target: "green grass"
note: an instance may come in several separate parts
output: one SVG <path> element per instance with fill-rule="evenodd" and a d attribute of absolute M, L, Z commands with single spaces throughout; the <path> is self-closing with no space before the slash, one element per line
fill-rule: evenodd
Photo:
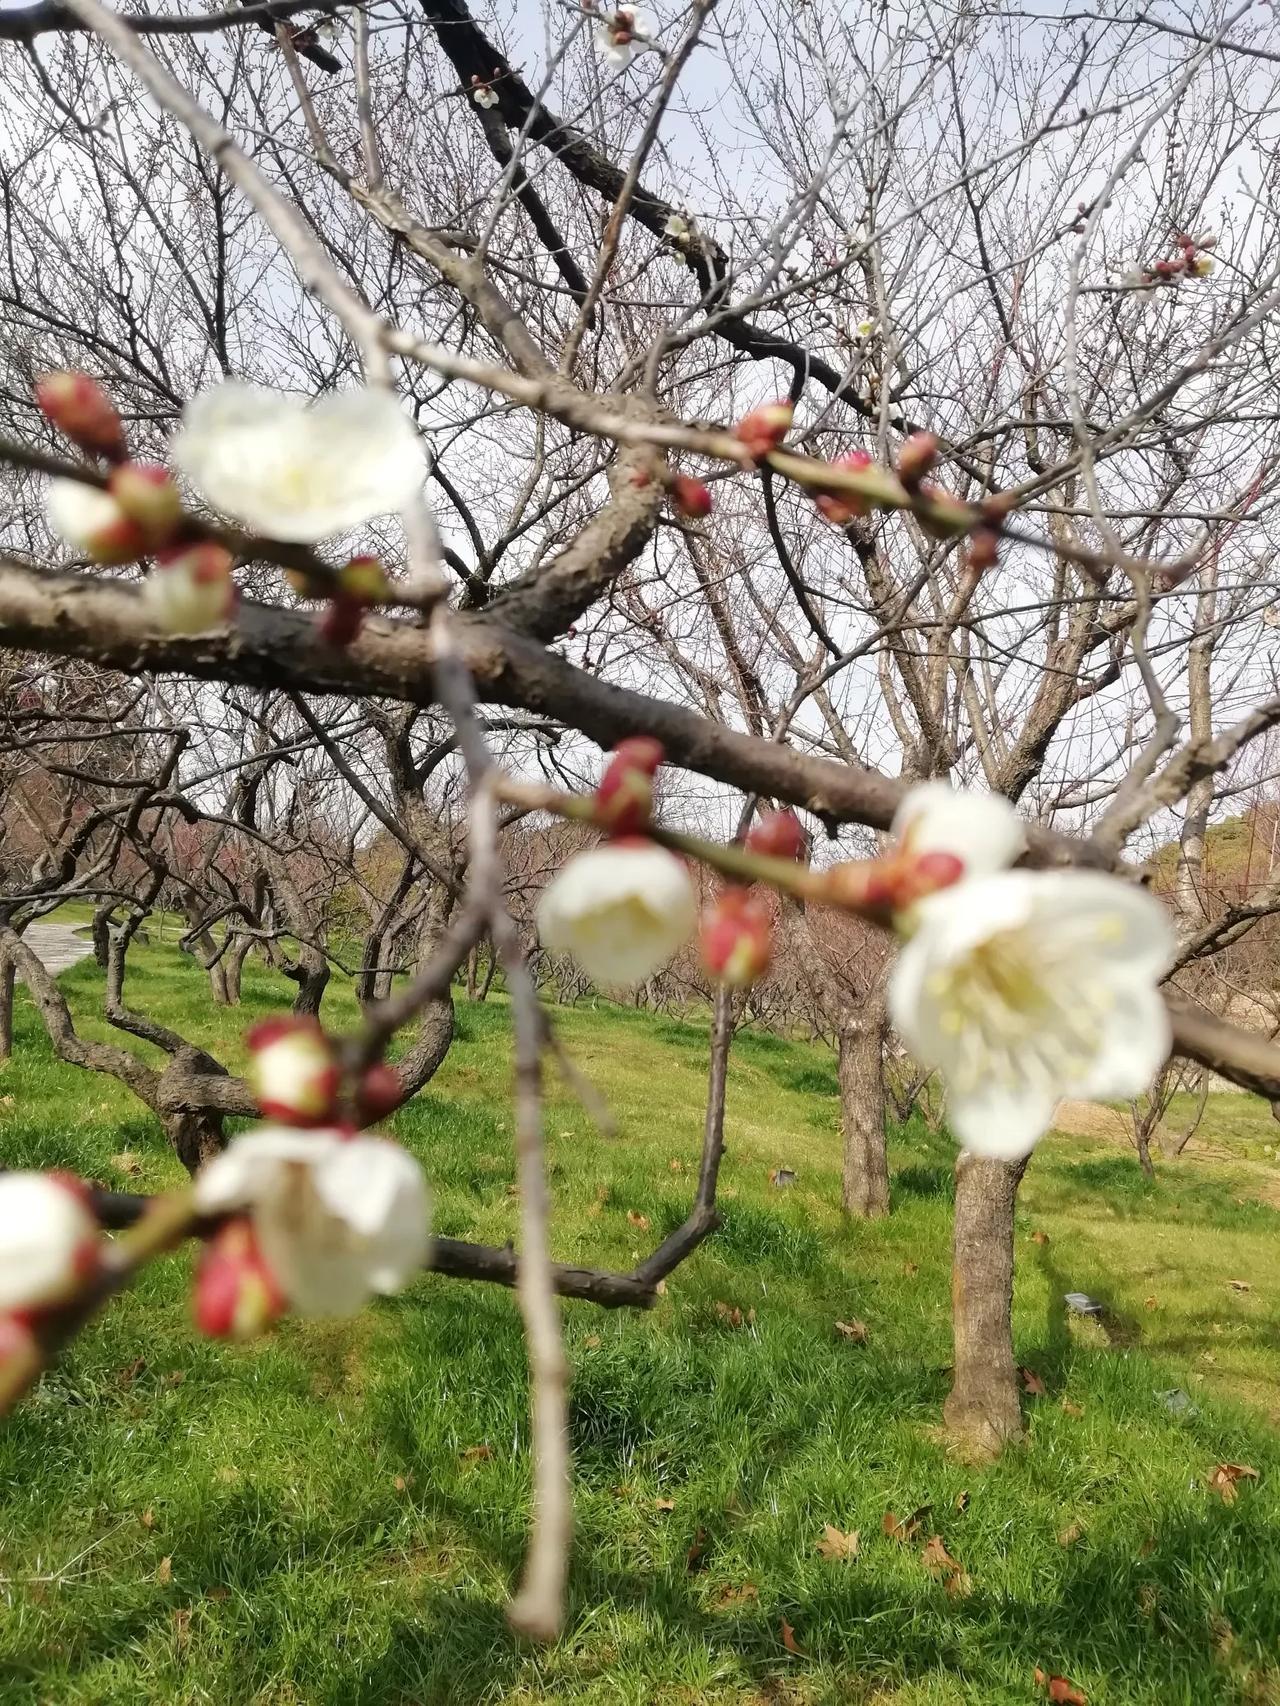
<path fill-rule="evenodd" d="M 1042 1146 L 1027 1177 L 1018 1226 L 1017 1353 L 1048 1387 L 1028 1404 L 1028 1444 L 983 1470 L 952 1460 L 936 1428 L 947 1383 L 951 1145 L 914 1127 L 893 1137 L 894 1214 L 885 1224 L 846 1227 L 837 1211 L 839 1147 L 833 1064 L 825 1050 L 745 1034 L 730 1071 L 723 1227 L 644 1316 L 568 1305 L 578 1525 L 568 1633 L 551 1651 L 530 1650 L 507 1634 L 501 1610 L 522 1558 L 529 1486 L 523 1355 L 515 1300 L 505 1291 L 430 1277 L 350 1324 L 285 1324 L 269 1339 L 238 1350 L 197 1340 L 186 1322 L 189 1253 L 161 1262 L 100 1321 L 0 1432 L 0 1702 L 467 1706 L 499 1702 L 1009 1705 L 1034 1700 L 1033 1667 L 1070 1675 L 1092 1703 L 1262 1703 L 1280 1689 L 1280 1216 L 1263 1199 L 1278 1176 L 1255 1143 L 1162 1167 L 1153 1187 L 1118 1146 L 1055 1138 Z M 547 1104 L 558 1257 L 626 1266 L 682 1217 L 696 1165 L 704 1090 L 705 1026 L 601 1006 L 554 1012 L 563 1040 L 615 1109 L 618 1135 L 603 1138 L 556 1080 Z M 459 1037 L 437 1079 L 393 1124 L 434 1179 L 439 1231 L 498 1243 L 515 1236 L 507 1013 L 501 1001 L 459 1011 Z M 0 1072 L 0 1152 L 8 1165 L 69 1165 L 110 1183 L 155 1189 L 179 1176 L 154 1126 L 115 1082 L 58 1065 L 23 998 L 16 1059 Z M 239 1029 L 287 999 L 288 985 L 251 964 L 239 1013 L 215 1011 L 192 963 L 153 940 L 130 975 L 134 1001 L 236 1059 Z M 911 1548 L 883 1536 L 882 1516 L 928 1506 L 927 1522 L 972 1578 L 968 1596 L 949 1597 Z M 814 1549 L 825 1522 L 863 1535 L 855 1562 L 826 1563 Z M 1076 1288 L 1107 1300 L 1109 1333 L 1066 1316 L 1060 1294 Z M 62 979 L 89 1034 L 97 971 L 88 960 Z M 1260 1471 L 1228 1506 L 1206 1484 L 1222 1460 Z M 856 1316 L 869 1326 L 864 1346 L 841 1339 L 833 1323 Z M 780 1193 L 767 1179 L 780 1164 L 797 1169 L 798 1185 Z M 334 988 L 331 1020 L 354 1021 L 349 992 Z M 1192 1404 L 1175 1416 L 1156 1395 L 1177 1386 Z M 756 1313 L 734 1330 L 716 1303 Z"/>

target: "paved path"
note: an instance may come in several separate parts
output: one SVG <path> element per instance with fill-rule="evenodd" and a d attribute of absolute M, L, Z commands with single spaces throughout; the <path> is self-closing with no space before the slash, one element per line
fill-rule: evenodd
<path fill-rule="evenodd" d="M 48 971 L 56 975 L 93 953 L 91 940 L 76 934 L 72 927 L 60 924 L 32 923 L 23 933 L 23 940 L 32 949 Z"/>

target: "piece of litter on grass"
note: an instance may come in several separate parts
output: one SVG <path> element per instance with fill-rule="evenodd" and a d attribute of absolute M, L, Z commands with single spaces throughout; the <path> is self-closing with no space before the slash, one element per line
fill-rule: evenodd
<path fill-rule="evenodd" d="M 779 1189 L 789 1188 L 796 1183 L 797 1175 L 793 1169 L 787 1168 L 779 1168 L 771 1171 L 769 1177 L 772 1184 Z"/>
<path fill-rule="evenodd" d="M 1158 1402 L 1173 1415 L 1194 1415 L 1198 1412 L 1189 1394 L 1184 1389 L 1178 1388 L 1155 1393 Z"/>
<path fill-rule="evenodd" d="M 1100 1315 L 1105 1312 L 1105 1305 L 1083 1292 L 1069 1292 L 1064 1295 L 1064 1300 L 1070 1309 L 1077 1314 L 1093 1316 Z"/>

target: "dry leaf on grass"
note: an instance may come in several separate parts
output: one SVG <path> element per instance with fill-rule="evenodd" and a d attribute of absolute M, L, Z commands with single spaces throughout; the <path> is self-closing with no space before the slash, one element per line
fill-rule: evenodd
<path fill-rule="evenodd" d="M 903 1272 L 906 1277 L 912 1277 L 918 1274 L 919 1270 L 919 1264 L 909 1260 L 903 1263 Z"/>
<path fill-rule="evenodd" d="M 191 1617 L 191 1610 L 187 1608 L 179 1608 L 174 1610 L 172 1617 L 175 1644 L 180 1648 L 185 1648 L 189 1640 L 189 1629 Z"/>
<path fill-rule="evenodd" d="M 1238 1496 L 1237 1483 L 1243 1480 L 1257 1480 L 1259 1472 L 1251 1466 L 1233 1463 L 1220 1463 L 1211 1472 L 1209 1487 L 1227 1504 L 1235 1503 Z"/>
<path fill-rule="evenodd" d="M 1061 1401 L 1061 1409 L 1069 1416 L 1077 1419 L 1083 1416 L 1084 1412 L 1084 1407 L 1076 1403 L 1065 1397 Z"/>
<path fill-rule="evenodd" d="M 591 1349 L 601 1348 L 602 1343 L 602 1339 L 600 1335 L 595 1333 L 587 1334 L 580 1342 L 583 1349 Z"/>
<path fill-rule="evenodd" d="M 465 1449 L 459 1455 L 460 1462 L 464 1464 L 473 1464 L 491 1459 L 493 1455 L 493 1448 L 486 1441 Z"/>
<path fill-rule="evenodd" d="M 155 1580 L 160 1585 L 168 1585 L 172 1579 L 172 1556 L 165 1556 L 160 1561 L 155 1572 Z"/>
<path fill-rule="evenodd" d="M 682 1173 L 684 1170 L 684 1162 L 677 1158 L 672 1158 L 669 1163 L 669 1171 L 673 1173 Z"/>
<path fill-rule="evenodd" d="M 649 1230 L 651 1223 L 649 1218 L 645 1215 L 629 1209 L 626 1217 L 630 1225 L 640 1230 Z"/>
<path fill-rule="evenodd" d="M 404 1493 L 412 1488 L 414 1481 L 414 1475 L 411 1471 L 406 1474 L 395 1476 L 393 1486 L 398 1493 Z"/>
<path fill-rule="evenodd" d="M 702 1567 L 702 1560 L 707 1547 L 707 1536 L 704 1528 L 700 1525 L 696 1531 L 694 1541 L 687 1550 L 686 1557 L 686 1569 L 691 1572 Z"/>
<path fill-rule="evenodd" d="M 970 1495 L 967 1489 L 958 1493 L 954 1501 L 954 1506 L 957 1512 L 963 1513 L 968 1507 L 970 1500 Z"/>
<path fill-rule="evenodd" d="M 1159 1306 L 1157 1297 L 1154 1295 L 1149 1295 L 1144 1301 L 1144 1308 L 1148 1311 L 1155 1311 Z"/>
<path fill-rule="evenodd" d="M 1038 1374 L 1030 1368 L 1025 1366 L 1020 1366 L 1018 1371 L 1023 1391 L 1032 1396 L 1045 1396 L 1046 1388 L 1044 1382 Z"/>
<path fill-rule="evenodd" d="M 784 1618 L 781 1622 L 781 1637 L 784 1648 L 790 1653 L 797 1656 L 803 1656 L 803 1652 L 796 1642 L 794 1628 Z"/>
<path fill-rule="evenodd" d="M 973 1590 L 972 1578 L 959 1562 L 948 1551 L 940 1536 L 934 1534 L 922 1549 L 921 1558 L 927 1569 L 941 1580 L 948 1595 L 954 1598 L 967 1597 Z"/>
<path fill-rule="evenodd" d="M 837 1320 L 835 1324 L 836 1330 L 842 1337 L 855 1343 L 862 1344 L 866 1343 L 868 1338 L 868 1329 L 865 1323 L 855 1318 L 850 1321 Z"/>
<path fill-rule="evenodd" d="M 139 1157 L 133 1152 L 126 1150 L 113 1155 L 110 1159 L 110 1164 L 118 1171 L 128 1177 L 136 1177 L 141 1174 L 142 1166 Z"/>
<path fill-rule="evenodd" d="M 830 1561 L 848 1561 L 857 1557 L 859 1552 L 859 1531 L 845 1532 L 830 1524 L 825 1524 L 822 1536 L 816 1541 L 816 1551 L 822 1557 Z"/>
<path fill-rule="evenodd" d="M 654 1500 L 655 1507 L 658 1511 L 667 1512 L 674 1510 L 675 1506 L 674 1499 L 667 1497 L 659 1497 Z"/>
<path fill-rule="evenodd" d="M 1037 1667 L 1034 1673 L 1035 1683 L 1046 1692 L 1048 1700 L 1056 1706 L 1088 1706 L 1086 1695 L 1067 1678 L 1058 1674 L 1047 1674 Z"/>
<path fill-rule="evenodd" d="M 749 1326 L 755 1323 L 756 1313 L 753 1307 L 744 1314 L 740 1307 L 718 1300 L 714 1306 L 717 1317 L 729 1327 L 734 1329 L 741 1328 L 744 1324 Z"/>
<path fill-rule="evenodd" d="M 1068 1548 L 1076 1544 L 1082 1537 L 1085 1531 L 1082 1522 L 1075 1521 L 1058 1532 L 1057 1539 L 1058 1545 L 1064 1548 Z"/>
<path fill-rule="evenodd" d="M 725 1608 L 759 1601 L 759 1592 L 755 1584 L 748 1581 L 739 1586 L 725 1586 L 719 1593 L 713 1603 L 718 1607 Z"/>
<path fill-rule="evenodd" d="M 141 1526 L 148 1531 L 153 1530 L 155 1526 L 155 1517 L 152 1509 L 148 1507 L 141 1515 L 139 1519 Z"/>
<path fill-rule="evenodd" d="M 1239 1292 L 1250 1292 L 1252 1289 L 1251 1283 L 1237 1279 L 1230 1279 L 1227 1283 L 1232 1290 Z"/>
<path fill-rule="evenodd" d="M 1049 1235 L 1041 1230 L 1038 1230 L 1032 1233 L 1031 1238 L 1033 1243 L 1039 1246 L 1046 1246 L 1049 1242 Z"/>
<path fill-rule="evenodd" d="M 886 1511 L 882 1520 L 882 1528 L 885 1536 L 904 1544 L 909 1543 L 917 1538 L 924 1520 L 933 1508 L 927 1504 L 920 1507 L 907 1517 L 901 1520 L 891 1511 Z"/>

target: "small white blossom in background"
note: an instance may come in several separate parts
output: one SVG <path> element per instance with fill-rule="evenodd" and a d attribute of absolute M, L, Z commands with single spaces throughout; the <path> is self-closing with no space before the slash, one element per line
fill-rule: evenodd
<path fill-rule="evenodd" d="M 910 914 L 916 931 L 902 948 L 889 980 L 889 1008 L 894 1025 L 921 1065 L 940 1071 L 945 1086 L 948 1121 L 962 1146 L 980 1155 L 1009 1159 L 1026 1155 L 1049 1128 L 1061 1097 L 1132 1098 L 1147 1088 L 1169 1052 L 1170 1020 L 1157 986 L 1172 962 L 1176 939 L 1165 910 L 1150 893 L 1117 878 L 1090 872 L 1009 872 L 972 877 L 919 902 Z"/>
<path fill-rule="evenodd" d="M 1003 796 L 953 788 L 943 781 L 918 784 L 907 791 L 894 814 L 890 830 L 905 850 L 916 855 L 938 852 L 950 853 L 961 861 L 965 878 L 1007 869 L 1026 850 L 1026 830 L 1014 808 Z"/>
<path fill-rule="evenodd" d="M 855 330 L 858 337 L 864 340 L 871 337 L 876 329 L 875 322 L 867 317 L 857 323 Z"/>
<path fill-rule="evenodd" d="M 183 425 L 171 444 L 174 462 L 210 504 L 259 534 L 291 542 L 312 543 L 404 506 L 421 485 L 425 463 L 416 430 L 391 393 L 364 389 L 333 393 L 310 405 L 301 397 L 229 381 L 194 398 L 184 412 Z"/>
<path fill-rule="evenodd" d="M 0 1174 L 0 1311 L 32 1311 L 68 1300 L 95 1265 L 101 1248 L 100 1230 L 77 1180 L 31 1171 Z"/>
<path fill-rule="evenodd" d="M 596 983 L 613 988 L 635 987 L 658 970 L 692 937 L 697 924 L 697 905 L 693 885 L 684 863 L 672 853 L 650 842 L 608 844 L 572 857 L 547 887 L 537 905 L 537 929 L 543 945 L 551 954 L 569 954 Z"/>
<path fill-rule="evenodd" d="M 477 83 L 473 89 L 472 96 L 474 103 L 478 106 L 485 109 L 492 109 L 498 106 L 499 98 L 497 94 L 487 83 Z"/>
<path fill-rule="evenodd" d="M 611 70 L 623 70 L 630 64 L 634 56 L 650 44 L 652 29 L 645 15 L 633 8 L 619 7 L 602 21 L 595 33 L 596 50 Z"/>
<path fill-rule="evenodd" d="M 149 624 L 163 632 L 178 636 L 200 634 L 226 626 L 235 615 L 239 596 L 232 575 L 232 557 L 222 546 L 207 540 L 162 553 L 142 584 L 141 603 Z"/>
<path fill-rule="evenodd" d="M 681 247 L 687 246 L 692 236 L 692 227 L 687 217 L 678 212 L 673 212 L 668 217 L 664 225 L 664 234 L 666 238 Z"/>
<path fill-rule="evenodd" d="M 349 1137 L 337 1130 L 305 1131 L 268 1125 L 241 1136 L 202 1170 L 195 1182 L 195 1203 L 202 1214 L 244 1213 L 248 1217 L 263 1261 L 292 1311 L 309 1316 L 350 1316 L 374 1296 L 399 1292 L 425 1262 L 430 1246 L 430 1199 L 420 1165 L 397 1143 L 374 1137 Z"/>
<path fill-rule="evenodd" d="M 102 563 L 125 563 L 136 559 L 145 549 L 143 532 L 110 493 L 86 482 L 67 478 L 52 478 L 46 490 L 46 514 L 52 528 L 67 544 Z"/>

